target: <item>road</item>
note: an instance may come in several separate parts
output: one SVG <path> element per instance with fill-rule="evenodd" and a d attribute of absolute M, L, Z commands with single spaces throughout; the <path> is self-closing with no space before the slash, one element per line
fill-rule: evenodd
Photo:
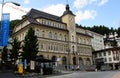
<path fill-rule="evenodd" d="M 26 78 L 120 78 L 120 71 L 103 71 L 101 72 L 73 72 L 69 74 L 57 75 L 41 76 L 37 76 L 29 77 Z M 0 78 L 19 78 L 21 77 L 16 77 L 14 74 L 10 73 L 1 73 L 0 71 Z"/>
<path fill-rule="evenodd" d="M 57 76 L 47 77 L 48 78 L 120 78 L 120 76 L 118 77 L 119 76 L 115 77 L 116 74 L 120 73 L 120 72 L 116 71 L 103 71 L 101 72 L 76 72 L 69 74 L 61 75 Z"/>
<path fill-rule="evenodd" d="M 14 74 L 10 73 L 1 73 L 0 71 L 0 78 L 17 78 Z"/>

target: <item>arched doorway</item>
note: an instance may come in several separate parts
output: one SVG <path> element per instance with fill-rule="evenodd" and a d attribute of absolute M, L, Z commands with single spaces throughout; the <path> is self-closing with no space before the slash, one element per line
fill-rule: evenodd
<path fill-rule="evenodd" d="M 80 56 L 79 59 L 79 65 L 83 65 L 83 60 Z"/>
<path fill-rule="evenodd" d="M 53 64 L 54 66 L 56 61 L 57 63 L 57 57 L 55 56 L 52 57 Z"/>
<path fill-rule="evenodd" d="M 64 55 L 64 57 L 62 57 L 62 65 L 65 69 L 66 71 L 67 69 L 67 59 Z"/>
<path fill-rule="evenodd" d="M 86 65 L 91 65 L 90 60 L 88 57 L 86 60 Z"/>
<path fill-rule="evenodd" d="M 62 57 L 62 64 L 65 65 L 67 64 L 67 59 L 64 55 L 64 57 Z"/>
<path fill-rule="evenodd" d="M 86 70 L 85 69 L 84 63 L 82 58 L 80 56 L 79 58 L 79 69 L 82 71 Z"/>
<path fill-rule="evenodd" d="M 73 65 L 76 65 L 76 57 L 73 57 Z"/>

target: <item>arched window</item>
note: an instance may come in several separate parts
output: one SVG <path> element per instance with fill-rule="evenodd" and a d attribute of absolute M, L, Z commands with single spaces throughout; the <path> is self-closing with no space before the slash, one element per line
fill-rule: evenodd
<path fill-rule="evenodd" d="M 49 32 L 49 38 L 52 39 L 52 32 Z"/>
<path fill-rule="evenodd" d="M 64 57 L 62 57 L 62 64 L 65 65 L 67 64 L 67 59 L 64 55 Z"/>

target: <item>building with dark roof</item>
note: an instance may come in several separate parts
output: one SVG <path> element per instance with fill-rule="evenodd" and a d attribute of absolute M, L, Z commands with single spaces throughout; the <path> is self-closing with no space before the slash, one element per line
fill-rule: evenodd
<path fill-rule="evenodd" d="M 91 39 L 92 37 L 88 34 L 87 34 L 85 29 L 82 29 L 76 26 L 75 21 L 75 16 L 70 9 L 69 5 L 67 3 L 66 8 L 66 9 L 61 17 L 57 16 L 34 9 L 31 9 L 30 12 L 23 16 L 22 20 L 15 26 L 12 37 L 14 38 L 18 38 L 19 41 L 23 41 L 26 35 L 29 28 L 31 27 L 35 30 L 35 34 L 38 38 L 39 46 L 39 51 L 37 55 L 40 56 L 45 57 L 43 58 L 49 59 L 55 61 L 55 66 L 57 66 L 64 70 L 65 66 L 72 66 L 75 68 L 78 66 L 86 65 L 87 66 L 92 65 L 92 52 Z"/>

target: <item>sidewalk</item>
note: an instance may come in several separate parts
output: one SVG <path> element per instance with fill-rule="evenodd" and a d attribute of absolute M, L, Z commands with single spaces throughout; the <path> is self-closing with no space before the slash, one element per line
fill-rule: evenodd
<path fill-rule="evenodd" d="M 112 78 L 120 78 L 120 72 L 119 72 L 115 74 Z"/>
<path fill-rule="evenodd" d="M 43 75 L 36 73 L 32 73 L 25 75 L 26 74 L 21 75 L 14 73 L 14 75 L 18 78 L 32 78 L 30 77 L 35 78 L 44 78 L 48 77 L 55 76 L 63 75 L 72 73 L 72 71 L 59 71 L 61 72 L 57 72 L 49 75 Z"/>

